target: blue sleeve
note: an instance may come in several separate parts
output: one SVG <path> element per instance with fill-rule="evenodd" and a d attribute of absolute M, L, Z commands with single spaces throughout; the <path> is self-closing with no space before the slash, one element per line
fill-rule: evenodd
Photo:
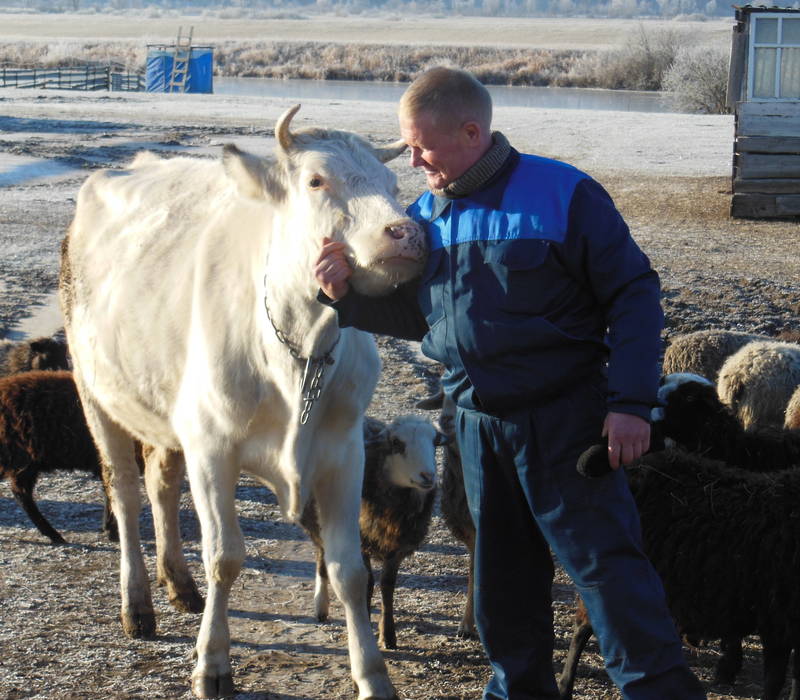
<path fill-rule="evenodd" d="M 659 361 L 661 346 L 661 335 L 664 319 L 660 301 L 660 282 L 647 257 L 631 237 L 628 227 L 607 193 L 596 181 L 586 178 L 576 186 L 570 205 L 566 243 L 568 265 L 573 266 L 572 273 L 579 279 L 586 280 L 593 295 L 604 311 L 607 328 L 606 340 L 610 350 L 608 372 L 608 407 L 610 411 L 633 414 L 649 420 L 651 407 L 655 404 L 660 372 Z"/>
<path fill-rule="evenodd" d="M 340 300 L 334 302 L 321 291 L 317 295 L 317 300 L 337 311 L 339 327 L 354 327 L 364 331 L 411 340 L 421 341 L 428 330 L 428 325 L 417 300 L 417 284 L 409 283 L 398 287 L 393 293 L 380 297 L 371 297 L 360 294 L 352 289 Z"/>

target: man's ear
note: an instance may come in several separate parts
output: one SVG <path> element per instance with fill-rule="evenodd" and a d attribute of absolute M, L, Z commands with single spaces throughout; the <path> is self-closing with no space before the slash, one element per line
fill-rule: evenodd
<path fill-rule="evenodd" d="M 484 136 L 482 127 L 477 121 L 466 121 L 461 128 L 461 133 L 465 140 L 466 144 L 472 147 L 477 147 L 481 145 Z"/>

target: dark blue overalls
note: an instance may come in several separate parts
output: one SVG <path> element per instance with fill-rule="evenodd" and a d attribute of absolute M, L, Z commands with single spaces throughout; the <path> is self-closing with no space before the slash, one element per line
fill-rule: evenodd
<path fill-rule="evenodd" d="M 575 470 L 578 455 L 598 439 L 608 410 L 648 417 L 657 393 L 660 332 L 663 323 L 658 278 L 605 191 L 587 176 L 568 164 L 513 152 L 505 168 L 486 187 L 464 198 L 446 201 L 426 193 L 409 208 L 409 214 L 427 228 L 431 254 L 418 286 L 374 301 L 351 292 L 336 304 L 340 325 L 422 340 L 422 352 L 446 366 L 442 384 L 458 405 L 456 423 L 468 500 L 477 531 L 475 598 L 476 624 L 494 672 L 483 696 L 487 700 L 529 700 L 558 697 L 553 670 L 552 551 L 574 582 L 586 605 L 610 675 L 628 700 L 698 700 L 706 696 L 685 661 L 658 576 L 642 552 L 638 515 L 622 470 L 599 479 L 584 479 Z"/>

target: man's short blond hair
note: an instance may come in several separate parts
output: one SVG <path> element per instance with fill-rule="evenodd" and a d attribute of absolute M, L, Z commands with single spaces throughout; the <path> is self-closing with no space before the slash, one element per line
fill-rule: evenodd
<path fill-rule="evenodd" d="M 437 125 L 443 128 L 458 127 L 469 121 L 475 121 L 488 132 L 492 117 L 492 101 L 488 90 L 468 71 L 444 67 L 435 67 L 426 71 L 416 78 L 402 95 L 399 106 L 400 111 L 412 117 L 424 112 L 432 117 Z"/>

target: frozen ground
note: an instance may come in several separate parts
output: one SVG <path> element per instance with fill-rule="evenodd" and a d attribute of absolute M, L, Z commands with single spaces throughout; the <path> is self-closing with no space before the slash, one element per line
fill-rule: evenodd
<path fill-rule="evenodd" d="M 668 334 L 716 325 L 770 333 L 797 325 L 800 317 L 800 239 L 797 222 L 754 222 L 731 220 L 728 215 L 732 117 L 500 108 L 494 122 L 518 148 L 567 160 L 595 175 L 609 190 L 661 276 Z M 186 698 L 197 618 L 173 612 L 159 590 L 154 592 L 160 635 L 150 642 L 125 639 L 118 622 L 117 551 L 97 533 L 101 509 L 99 485 L 71 473 L 43 477 L 35 492 L 41 508 L 71 544 L 49 547 L 15 503 L 5 482 L 0 486 L 0 696 L 9 700 Z M 227 141 L 261 154 L 271 150 L 275 120 L 291 101 L 211 96 L 88 94 L 0 90 L 0 338 L 49 333 L 60 323 L 52 303 L 58 272 L 59 245 L 71 218 L 78 187 L 93 168 L 122 166 L 141 148 L 215 158 Z M 281 520 L 273 495 L 244 479 L 237 498 L 249 558 L 231 594 L 232 654 L 239 700 L 351 699 L 341 607 L 334 602 L 330 624 L 319 625 L 312 616 L 313 551 L 299 529 Z M 466 556 L 436 515 L 425 547 L 401 568 L 396 600 L 399 648 L 385 655 L 402 700 L 474 700 L 489 675 L 479 643 L 454 637 L 464 601 Z M 435 375 L 406 342 L 380 339 L 385 370 L 369 412 L 382 420 L 413 411 L 415 401 L 432 389 Z M 296 125 L 322 125 L 355 130 L 382 144 L 398 138 L 392 103 L 307 101 L 296 118 Z M 690 663 L 709 688 L 711 700 L 751 700 L 760 696 L 760 645 L 751 638 L 745 650 L 745 668 L 733 689 L 710 686 L 717 647 L 686 650 Z M 579 670 L 575 700 L 619 700 L 592 645 Z M 561 571 L 554 588 L 557 668 L 563 660 L 570 636 L 574 590 Z M 195 576 L 202 581 L 198 530 L 189 495 L 184 496 L 181 518 L 187 556 Z M 425 183 L 401 158 L 390 164 L 399 177 L 402 199 L 409 202 Z M 142 516 L 143 543 L 152 572 L 153 536 L 147 509 Z"/>

